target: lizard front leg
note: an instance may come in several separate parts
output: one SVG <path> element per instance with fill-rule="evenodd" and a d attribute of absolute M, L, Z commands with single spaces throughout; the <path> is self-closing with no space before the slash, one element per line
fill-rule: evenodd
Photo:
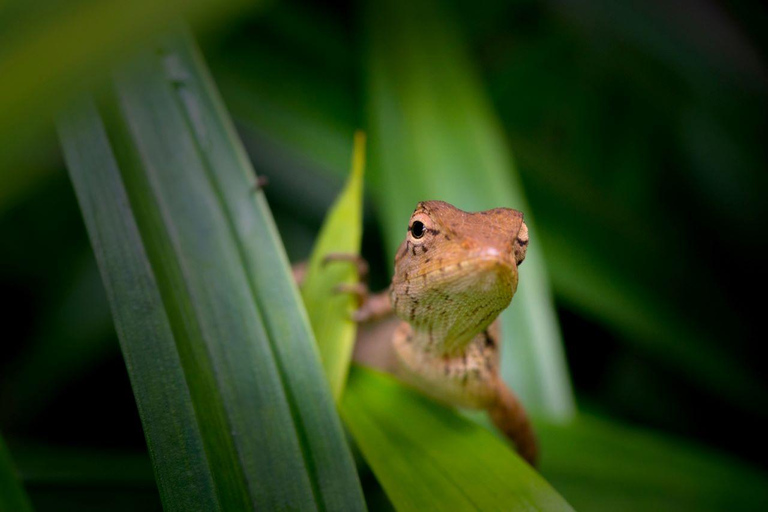
<path fill-rule="evenodd" d="M 388 292 L 383 292 L 376 294 L 370 294 L 367 282 L 369 271 L 369 266 L 366 260 L 360 255 L 344 253 L 330 253 L 324 259 L 322 264 L 328 264 L 332 262 L 349 262 L 354 264 L 356 268 L 358 279 L 356 283 L 339 285 L 335 291 L 342 293 L 351 293 L 358 298 L 359 308 L 353 313 L 353 320 L 359 323 L 371 322 L 385 318 L 393 313 Z"/>
<path fill-rule="evenodd" d="M 389 291 L 371 294 L 367 286 L 368 264 L 362 257 L 356 254 L 338 253 L 332 253 L 325 257 L 324 266 L 335 262 L 353 264 L 357 270 L 358 278 L 357 283 L 341 285 L 335 289 L 337 293 L 349 293 L 357 297 L 359 306 L 352 315 L 352 320 L 358 323 L 358 333 L 354 349 L 353 357 L 356 362 L 390 373 L 394 373 L 397 365 L 396 358 L 392 346 L 393 333 L 400 321 L 393 313 L 389 295 Z M 301 287 L 304 281 L 307 269 L 307 262 L 301 262 L 293 265 L 292 270 L 295 282 Z"/>

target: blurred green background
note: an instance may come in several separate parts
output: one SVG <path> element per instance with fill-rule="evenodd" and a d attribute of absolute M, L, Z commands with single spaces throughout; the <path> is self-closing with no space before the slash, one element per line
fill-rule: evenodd
<path fill-rule="evenodd" d="M 583 1 L 444 2 L 440 7 L 451 17 L 509 147 L 538 230 L 532 242 L 540 248 L 551 281 L 568 364 L 580 412 L 647 431 L 625 433 L 629 445 L 640 435 L 662 438 L 665 451 L 701 446 L 722 453 L 726 465 L 746 463 L 765 473 L 768 385 L 759 348 L 765 337 L 760 292 L 764 289 L 768 215 L 765 133 L 768 109 L 768 10 L 760 3 L 703 1 L 634 3 L 591 0 Z M 0 358 L 0 429 L 39 509 L 72 502 L 82 509 L 109 504 L 130 509 L 157 503 L 141 427 L 95 263 L 52 126 L 53 115 L 76 91 L 102 83 L 105 67 L 130 54 L 131 48 L 177 12 L 191 18 L 208 63 L 257 170 L 270 178 L 267 196 L 292 261 L 307 258 L 323 216 L 344 182 L 355 128 L 371 128 L 369 24 L 362 23 L 360 3 L 271 2 L 262 4 L 196 2 L 156 8 L 138 2 L 133 16 L 100 2 L 16 4 L 0 7 L 0 288 L 3 300 L 4 343 Z M 365 222 L 364 255 L 373 263 L 372 287 L 386 286 L 392 249 L 383 218 L 388 206 L 379 203 L 372 183 Z M 567 480 L 561 487 L 554 473 L 552 483 L 569 499 Z M 427 45 L 431 36 L 428 25 L 418 35 Z"/>

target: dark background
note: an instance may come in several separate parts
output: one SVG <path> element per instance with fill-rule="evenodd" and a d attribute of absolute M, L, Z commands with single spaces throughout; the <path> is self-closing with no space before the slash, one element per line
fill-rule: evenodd
<path fill-rule="evenodd" d="M 765 340 L 764 307 L 767 204 L 766 141 L 768 70 L 766 63 L 768 10 L 759 2 L 615 2 L 597 0 L 580 2 L 448 2 L 505 132 L 536 221 L 551 277 L 570 370 L 580 409 L 730 454 L 768 470 L 766 377 L 761 347 Z M 52 128 L 42 133 L 17 167 L 2 171 L 32 176 L 22 185 L 0 194 L 0 298 L 3 303 L 3 349 L 0 353 L 0 428 L 43 502 L 60 481 L 78 480 L 78 461 L 83 461 L 81 478 L 90 478 L 87 454 L 112 454 L 111 463 L 135 472 L 135 479 L 118 487 L 153 498 L 141 427 L 89 244 Z M 324 213 L 342 185 L 348 154 L 334 149 L 350 142 L 353 129 L 365 125 L 363 36 L 357 27 L 358 5 L 349 2 L 268 4 L 201 31 L 203 51 L 258 171 L 272 179 L 266 192 L 292 260 L 306 257 Z M 367 214 L 364 253 L 374 267 L 373 287 L 385 286 L 389 270 L 374 207 Z M 328 155 L 318 157 L 314 147 L 328 148 Z"/>

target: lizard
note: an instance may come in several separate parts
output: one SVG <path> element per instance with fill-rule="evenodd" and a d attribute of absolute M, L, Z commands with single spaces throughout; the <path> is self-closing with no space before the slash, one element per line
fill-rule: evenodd
<path fill-rule="evenodd" d="M 358 322 L 369 322 L 394 314 L 398 320 L 386 332 L 387 351 L 394 352 L 395 364 L 389 367 L 382 360 L 382 351 L 368 351 L 363 333 L 358 339 L 355 351 L 355 360 L 388 369 L 406 383 L 441 402 L 462 408 L 485 409 L 493 422 L 512 442 L 521 456 L 532 465 L 536 463 L 538 448 L 531 424 L 521 403 L 499 376 L 499 314 L 510 304 L 518 284 L 518 267 L 524 260 L 529 241 L 528 230 L 521 212 L 507 207 L 472 213 L 463 211 L 443 201 L 425 201 L 419 203 L 410 218 L 405 238 L 396 252 L 394 274 L 388 291 L 365 298 L 354 316 Z"/>

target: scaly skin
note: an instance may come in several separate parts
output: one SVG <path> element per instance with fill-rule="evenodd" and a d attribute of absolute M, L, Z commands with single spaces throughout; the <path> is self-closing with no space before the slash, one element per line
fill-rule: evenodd
<path fill-rule="evenodd" d="M 389 304 L 382 307 L 381 297 L 368 305 L 379 314 L 390 306 L 402 321 L 395 331 L 392 341 L 398 362 L 397 374 L 405 381 L 433 398 L 455 406 L 487 410 L 492 420 L 513 442 L 522 456 L 533 465 L 537 455 L 536 440 L 524 410 L 515 396 L 506 386 L 499 375 L 498 316 L 510 303 L 518 284 L 518 267 L 524 259 L 528 242 L 528 231 L 521 212 L 503 207 L 476 213 L 464 212 L 440 200 L 419 203 L 410 220 L 407 234 L 396 255 L 395 272 L 389 292 Z"/>

